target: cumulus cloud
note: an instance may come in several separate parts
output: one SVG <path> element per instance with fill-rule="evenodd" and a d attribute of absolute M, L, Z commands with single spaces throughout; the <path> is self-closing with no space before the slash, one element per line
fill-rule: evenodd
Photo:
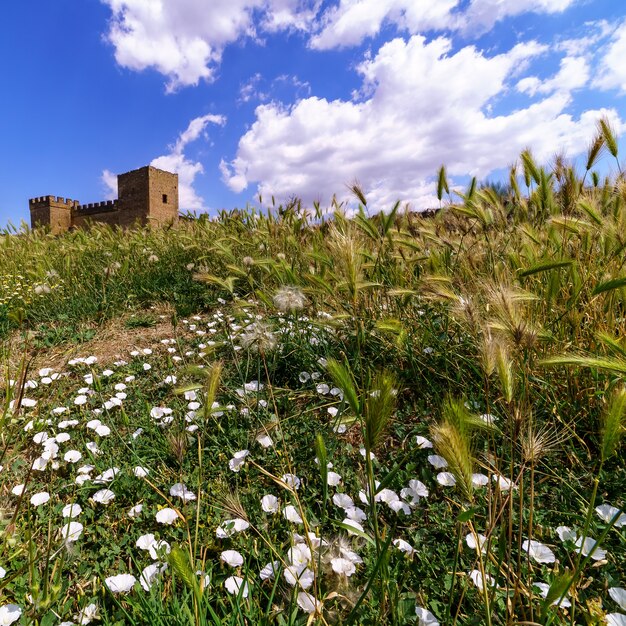
<path fill-rule="evenodd" d="M 206 208 L 203 199 L 198 195 L 193 186 L 195 178 L 204 171 L 202 163 L 189 159 L 185 154 L 185 149 L 188 144 L 196 140 L 205 133 L 208 124 L 224 125 L 226 121 L 225 116 L 210 114 L 193 119 L 189 124 L 186 130 L 181 133 L 172 147 L 169 153 L 158 157 L 151 161 L 151 166 L 179 174 L 179 206 L 181 210 L 202 210 Z"/>
<path fill-rule="evenodd" d="M 584 87 L 587 83 L 589 79 L 590 73 L 588 62 L 583 56 L 578 57 L 566 57 L 561 60 L 560 68 L 557 74 L 550 78 L 542 80 L 535 76 L 529 76 L 522 79 L 516 85 L 518 91 L 533 96 L 538 93 L 541 94 L 547 94 L 559 91 L 568 93 L 576 89 Z"/>
<path fill-rule="evenodd" d="M 328 49 L 360 44 L 366 38 L 376 35 L 385 24 L 393 24 L 410 35 L 432 30 L 462 31 L 467 35 L 478 35 L 490 29 L 497 21 L 526 12 L 553 13 L 565 10 L 576 0 L 471 0 L 468 5 L 460 0 L 334 0 L 327 2 L 320 0 L 178 0 L 102 0 L 112 11 L 107 37 L 115 50 L 115 58 L 121 66 L 137 71 L 152 68 L 168 78 L 167 91 L 173 91 L 183 86 L 196 85 L 202 80 L 213 80 L 226 45 L 247 39 L 258 40 L 265 34 L 294 30 L 308 34 L 311 48 Z"/>
<path fill-rule="evenodd" d="M 258 27 L 270 31 L 290 29 L 304 29 L 316 13 L 319 0 L 200 0 L 102 0 L 112 11 L 107 39 L 114 46 L 116 61 L 122 66 L 137 71 L 151 68 L 168 77 L 167 90 L 172 91 L 182 86 L 195 85 L 201 80 L 212 80 L 225 46 L 245 37 L 256 38 Z"/>
<path fill-rule="evenodd" d="M 206 135 L 206 129 L 209 124 L 223 126 L 226 122 L 226 118 L 221 115 L 208 114 L 192 119 L 184 131 L 180 133 L 174 144 L 170 148 L 168 153 L 155 158 L 149 163 L 154 167 L 178 174 L 179 178 L 179 209 L 184 210 L 206 210 L 204 200 L 198 195 L 194 188 L 194 182 L 197 176 L 203 173 L 204 169 L 202 164 L 189 158 L 185 154 L 185 149 L 187 145 Z M 106 199 L 116 199 L 118 195 L 117 175 L 106 168 L 102 173 L 101 180 L 106 192 Z"/>
<path fill-rule="evenodd" d="M 118 195 L 118 186 L 117 175 L 106 168 L 102 173 L 101 177 L 101 181 L 103 185 L 105 192 L 105 200 L 112 200 L 117 199 Z"/>
<path fill-rule="evenodd" d="M 603 54 L 600 64 L 600 69 L 598 77 L 594 82 L 594 86 L 604 89 L 617 89 L 622 93 L 626 93 L 626 65 L 623 60 L 626 59 L 626 21 L 625 19 L 614 32 L 610 42 Z"/>
<path fill-rule="evenodd" d="M 524 13 L 532 12 L 543 13 L 563 12 L 576 0 L 527 0 L 523 2 L 519 0 L 473 0 L 464 8 L 459 0 L 410 0 L 340 0 L 339 3 L 328 8 L 322 14 L 317 25 L 317 31 L 311 39 L 310 44 L 313 48 L 326 49 L 355 45 L 361 43 L 365 38 L 375 36 L 385 24 L 393 24 L 402 31 L 412 34 L 422 33 L 428 30 L 442 30 L 461 31 L 466 35 L 479 35 L 491 29 L 496 22 Z"/>
<path fill-rule="evenodd" d="M 256 107 L 256 121 L 240 139 L 234 160 L 220 164 L 224 182 L 236 193 L 256 184 L 258 193 L 284 199 L 295 194 L 307 201 L 328 201 L 334 192 L 347 197 L 346 184 L 358 179 L 374 205 L 386 209 L 398 199 L 411 202 L 417 209 L 432 204 L 432 177 L 439 164 L 445 163 L 451 176 L 475 175 L 480 178 L 515 161 L 521 150 L 530 145 L 539 159 L 547 160 L 559 149 L 573 154 L 585 145 L 593 133 L 597 119 L 606 114 L 620 130 L 621 121 L 613 110 L 589 110 L 576 118 L 567 112 L 571 99 L 570 91 L 581 83 L 570 78 L 572 62 L 564 62 L 556 75 L 527 107 L 496 115 L 489 114 L 491 107 L 513 84 L 525 66 L 547 52 L 546 47 L 534 42 L 520 43 L 504 54 L 489 56 L 469 45 L 453 53 L 451 41 L 444 36 L 429 42 L 418 34 L 406 41 L 399 38 L 384 44 L 374 58 L 367 59 L 357 68 L 362 78 L 362 99 L 350 101 L 309 97 L 287 107 L 273 102 Z"/>

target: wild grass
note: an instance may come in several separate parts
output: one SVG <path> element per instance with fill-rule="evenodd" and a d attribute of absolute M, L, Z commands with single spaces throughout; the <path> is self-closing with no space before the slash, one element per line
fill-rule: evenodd
<path fill-rule="evenodd" d="M 0 329 L 4 338 L 0 440 L 0 623 L 10 623 L 10 614 L 25 623 L 186 624 L 622 624 L 626 594 L 623 437 L 626 426 L 626 189 L 612 129 L 603 121 L 591 143 L 582 173 L 559 157 L 549 169 L 524 150 L 506 188 L 482 187 L 474 180 L 464 193 L 451 192 L 444 166 L 438 173 L 438 198 L 451 198 L 440 212 L 426 218 L 396 205 L 390 212 L 371 215 L 364 193 L 355 185 L 359 208 L 350 216 L 337 204 L 329 214 L 303 209 L 299 204 L 227 213 L 165 229 L 117 231 L 101 226 L 56 237 L 39 230 L 0 235 Z M 114 345 L 105 357 L 45 368 L 50 348 L 71 343 L 88 350 L 104 326 L 116 321 L 137 336 L 137 345 Z M 169 327 L 157 341 L 158 306 L 171 305 Z M 601 181 L 595 167 L 606 154 L 617 172 Z M 76 518 L 62 517 L 68 504 L 82 507 Z"/>

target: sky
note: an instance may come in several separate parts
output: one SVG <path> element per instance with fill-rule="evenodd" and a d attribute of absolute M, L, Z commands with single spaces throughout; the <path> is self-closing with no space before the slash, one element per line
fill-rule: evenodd
<path fill-rule="evenodd" d="M 561 152 L 581 167 L 599 118 L 607 116 L 620 139 L 626 128 L 626 1 L 618 0 L 21 0 L 4 3 L 0 52 L 2 79 L 0 102 L 1 165 L 0 225 L 28 220 L 28 198 L 44 195 L 62 195 L 85 203 L 116 198 L 116 175 L 148 164 L 179 173 L 181 210 L 207 212 L 284 202 L 296 197 L 328 208 L 334 195 L 340 202 L 350 197 L 349 185 L 357 181 L 365 192 L 370 210 L 389 210 L 398 199 L 417 210 L 439 205 L 435 197 L 436 171 L 445 163 L 452 185 L 464 185 L 472 175 L 482 181 L 499 179 L 526 147 L 544 164 Z M 618 167 L 606 157 L 600 166 L 607 171 Z"/>

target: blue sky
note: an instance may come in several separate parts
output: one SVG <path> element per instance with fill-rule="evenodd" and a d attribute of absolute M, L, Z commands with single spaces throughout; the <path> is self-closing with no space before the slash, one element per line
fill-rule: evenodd
<path fill-rule="evenodd" d="M 420 208 L 433 205 L 434 173 L 444 162 L 454 183 L 463 184 L 471 174 L 483 179 L 496 177 L 528 146 L 545 163 L 559 150 L 574 159 L 584 152 L 600 116 L 607 116 L 620 137 L 626 128 L 626 2 L 614 0 L 252 0 L 22 0 L 5 4 L 0 53 L 3 60 L 0 127 L 3 155 L 0 177 L 0 224 L 28 219 L 28 198 L 45 194 L 63 195 L 88 203 L 116 196 L 115 175 L 150 163 L 180 173 L 182 208 L 213 212 L 258 203 L 256 198 L 284 200 L 296 196 L 328 206 L 334 193 L 341 200 L 348 196 L 347 185 L 358 180 L 374 209 L 387 209 L 398 199 Z"/>

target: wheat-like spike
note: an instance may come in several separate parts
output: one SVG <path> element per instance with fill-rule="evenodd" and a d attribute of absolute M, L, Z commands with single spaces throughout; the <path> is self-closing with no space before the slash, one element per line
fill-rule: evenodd
<path fill-rule="evenodd" d="M 611 155 L 615 158 L 617 158 L 618 152 L 618 144 L 615 132 L 612 127 L 607 117 L 602 117 L 598 123 L 599 131 L 602 135 L 606 146 Z"/>
<path fill-rule="evenodd" d="M 621 388 L 614 392 L 602 420 L 601 457 L 603 463 L 609 458 L 616 452 L 621 437 L 626 427 L 626 388 Z"/>
<path fill-rule="evenodd" d="M 470 503 L 473 499 L 472 471 L 473 464 L 468 437 L 463 434 L 451 423 L 442 423 L 433 427 L 431 431 L 436 450 L 447 462 L 450 470 L 456 480 L 456 484 L 465 500 Z"/>

